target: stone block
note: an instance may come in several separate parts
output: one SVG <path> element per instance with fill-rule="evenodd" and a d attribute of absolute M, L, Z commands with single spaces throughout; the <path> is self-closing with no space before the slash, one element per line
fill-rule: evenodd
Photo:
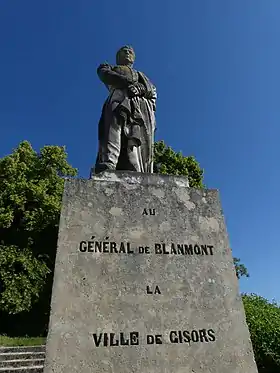
<path fill-rule="evenodd" d="M 46 352 L 45 373 L 248 373 L 257 373 L 250 340 L 224 220 L 217 190 L 201 190 L 189 188 L 187 179 L 182 177 L 126 172 L 107 172 L 87 180 L 66 180 L 61 217 L 52 297 L 51 314 Z"/>

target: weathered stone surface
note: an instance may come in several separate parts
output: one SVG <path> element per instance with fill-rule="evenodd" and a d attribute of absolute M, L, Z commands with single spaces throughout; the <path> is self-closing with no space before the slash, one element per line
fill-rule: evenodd
<path fill-rule="evenodd" d="M 45 373 L 110 373 L 257 373 L 253 356 L 228 240 L 217 191 L 187 188 L 187 179 L 179 177 L 118 172 L 99 175 L 91 180 L 72 180 L 66 181 L 61 218 L 54 281 Z M 115 333 L 111 343 L 120 345 L 110 347 L 110 333 Z M 148 344 L 156 335 L 158 344 Z"/>

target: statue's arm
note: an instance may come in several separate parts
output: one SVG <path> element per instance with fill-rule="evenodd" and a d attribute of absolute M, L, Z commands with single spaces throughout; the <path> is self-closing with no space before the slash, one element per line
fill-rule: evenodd
<path fill-rule="evenodd" d="M 119 74 L 116 72 L 112 70 L 112 66 L 108 64 L 102 64 L 97 68 L 97 73 L 101 81 L 106 85 L 112 86 L 116 88 L 120 88 L 120 89 L 128 87 L 132 82 L 131 80 L 124 76 Z"/>
<path fill-rule="evenodd" d="M 145 97 L 146 99 L 155 100 L 157 99 L 157 95 L 156 88 L 144 74 L 140 73 L 139 76 L 139 81 L 137 84 L 137 88 L 139 92 L 139 96 Z M 147 80 L 145 85 L 143 79 Z"/>

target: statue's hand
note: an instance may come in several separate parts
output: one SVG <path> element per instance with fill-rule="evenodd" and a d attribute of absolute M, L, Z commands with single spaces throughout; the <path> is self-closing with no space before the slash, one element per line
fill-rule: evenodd
<path fill-rule="evenodd" d="M 134 85 L 129 85 L 127 89 L 128 96 L 130 97 L 134 97 L 139 95 L 139 91 L 137 87 Z"/>
<path fill-rule="evenodd" d="M 129 96 L 134 97 L 136 96 L 149 98 L 150 97 L 146 97 L 147 93 L 146 89 L 144 85 L 138 82 L 139 83 L 137 83 L 133 85 L 129 85 L 128 88 L 128 92 Z"/>
<path fill-rule="evenodd" d="M 105 62 L 99 65 L 99 68 L 105 67 L 109 68 L 113 68 L 112 67 L 109 63 L 105 61 Z"/>
<path fill-rule="evenodd" d="M 108 74 L 108 72 L 111 72 L 112 68 L 111 64 L 110 66 L 107 62 L 100 64 L 97 69 L 97 73 L 101 78 L 104 74 Z"/>

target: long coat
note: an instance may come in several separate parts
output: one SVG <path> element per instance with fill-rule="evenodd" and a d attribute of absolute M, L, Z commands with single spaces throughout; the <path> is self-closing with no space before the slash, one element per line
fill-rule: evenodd
<path fill-rule="evenodd" d="M 121 87 L 120 72 L 120 66 L 101 65 L 98 72 L 101 79 L 106 85 L 110 92 L 108 97 L 103 106 L 102 113 L 99 123 L 99 154 L 102 149 L 107 149 L 106 144 L 107 138 L 106 134 L 110 129 L 113 120 L 117 120 L 123 127 L 123 133 L 137 148 L 141 172 L 153 172 L 153 149 L 155 125 L 155 113 L 156 91 L 155 87 L 143 73 L 130 68 L 131 74 L 131 79 L 133 83 L 140 83 L 144 85 L 146 93 L 142 96 L 129 97 L 127 93 L 125 84 Z M 118 78 L 117 82 L 118 88 L 115 88 L 111 83 Z M 97 154 L 97 163 L 101 155 Z M 114 76 L 115 71 L 118 75 Z"/>

